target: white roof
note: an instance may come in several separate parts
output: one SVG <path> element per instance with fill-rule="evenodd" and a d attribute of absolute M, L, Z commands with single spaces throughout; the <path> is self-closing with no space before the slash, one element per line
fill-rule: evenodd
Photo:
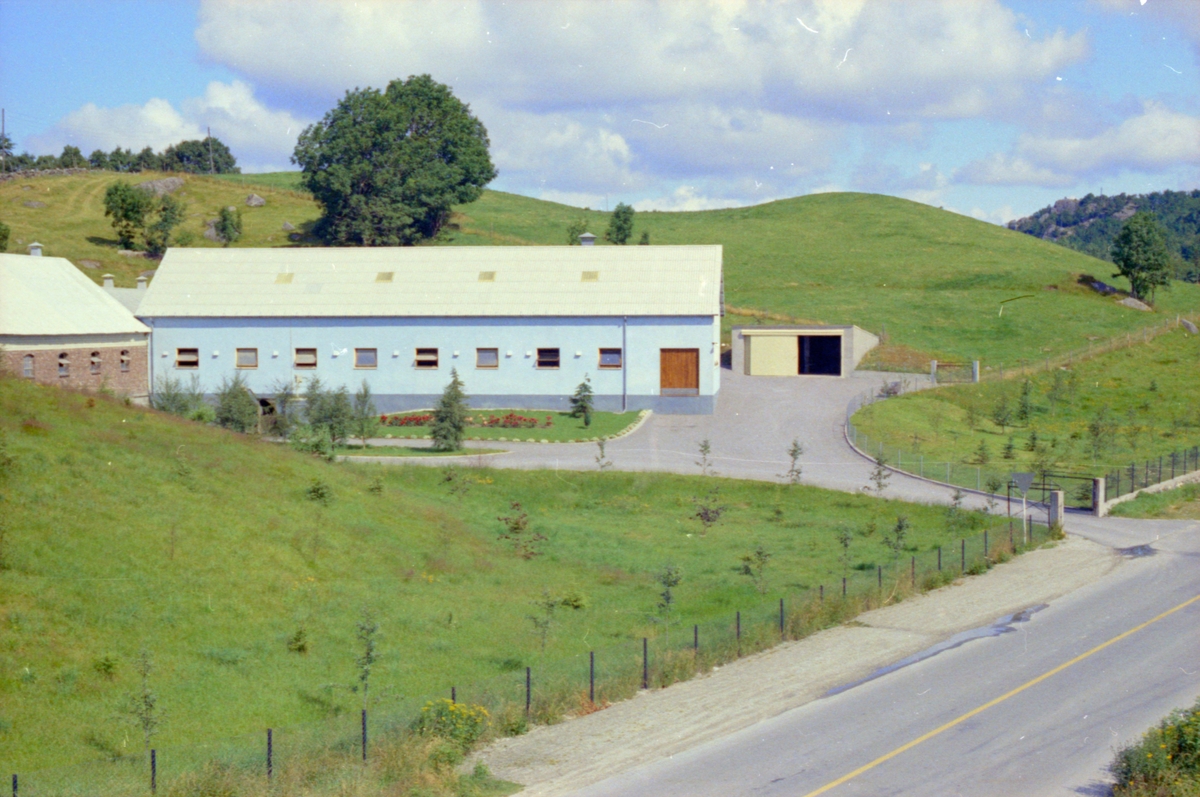
<path fill-rule="evenodd" d="M 519 246 L 505 247 L 423 246 L 417 247 L 235 249 L 169 249 L 138 308 L 138 317 L 343 317 L 616 316 L 623 315 L 714 316 L 720 314 L 722 254 L 721 246 Z"/>
<path fill-rule="evenodd" d="M 70 262 L 64 258 L 7 254 L 0 254 L 0 335 L 25 336 L 121 334 L 148 333 L 149 328 L 136 319 L 129 310 L 94 283 Z"/>

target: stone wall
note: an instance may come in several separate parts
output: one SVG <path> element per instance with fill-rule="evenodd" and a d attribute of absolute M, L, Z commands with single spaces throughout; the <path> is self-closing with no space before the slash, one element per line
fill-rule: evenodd
<path fill-rule="evenodd" d="M 45 176 L 60 176 L 82 174 L 88 173 L 94 171 L 104 171 L 102 170 L 96 170 L 85 167 L 77 168 L 65 168 L 41 170 L 26 170 L 0 173 L 0 183 L 7 181 L 19 179 L 27 179 Z"/>

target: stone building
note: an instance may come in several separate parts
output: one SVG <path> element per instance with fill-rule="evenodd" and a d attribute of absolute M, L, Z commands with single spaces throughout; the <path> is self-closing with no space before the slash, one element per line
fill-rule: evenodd
<path fill-rule="evenodd" d="M 106 390 L 141 401 L 149 395 L 148 366 L 148 327 L 136 319 L 130 311 L 65 259 L 39 256 L 40 248 L 31 255 L 0 254 L 0 366 L 10 374 L 43 383 L 79 389 Z"/>

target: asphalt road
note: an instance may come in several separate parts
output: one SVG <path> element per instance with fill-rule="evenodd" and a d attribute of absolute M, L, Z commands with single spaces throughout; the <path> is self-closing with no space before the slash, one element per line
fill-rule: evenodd
<path fill-rule="evenodd" d="M 1109 793 L 1107 768 L 1114 753 L 1174 708 L 1191 705 L 1200 694 L 1200 568 L 1200 524 L 1115 521 L 1103 527 L 1112 544 L 1152 542 L 1153 554 L 1135 557 L 1107 577 L 1001 629 L 794 710 L 717 741 L 599 783 L 576 794 L 597 797 L 604 795 L 797 795 L 1100 795 Z"/>

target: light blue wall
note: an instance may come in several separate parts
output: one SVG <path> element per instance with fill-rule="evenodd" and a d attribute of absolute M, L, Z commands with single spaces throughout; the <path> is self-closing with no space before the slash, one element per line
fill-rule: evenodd
<path fill-rule="evenodd" d="M 587 374 L 602 410 L 649 408 L 667 412 L 712 413 L 719 384 L 719 318 L 672 317 L 598 318 L 183 318 L 141 319 L 152 327 L 151 379 L 197 375 L 205 392 L 212 394 L 224 379 L 240 370 L 255 393 L 269 397 L 281 381 L 305 380 L 316 374 L 329 386 L 344 385 L 353 392 L 366 378 L 382 413 L 431 406 L 448 382 L 451 368 L 456 368 L 475 407 L 559 409 L 568 407 L 566 399 Z M 700 353 L 699 397 L 660 397 L 659 349 L 663 348 L 697 348 Z M 625 348 L 624 370 L 598 369 L 598 349 Z M 536 369 L 536 348 L 559 347 L 562 361 L 559 370 Z M 195 370 L 175 369 L 176 348 L 199 348 L 201 365 Z M 415 348 L 439 348 L 438 370 L 415 369 Z M 293 369 L 294 348 L 317 348 L 317 369 Z M 476 369 L 477 347 L 500 349 L 498 369 Z M 258 369 L 235 369 L 236 348 L 258 348 Z M 377 369 L 355 369 L 354 348 L 378 349 Z"/>

